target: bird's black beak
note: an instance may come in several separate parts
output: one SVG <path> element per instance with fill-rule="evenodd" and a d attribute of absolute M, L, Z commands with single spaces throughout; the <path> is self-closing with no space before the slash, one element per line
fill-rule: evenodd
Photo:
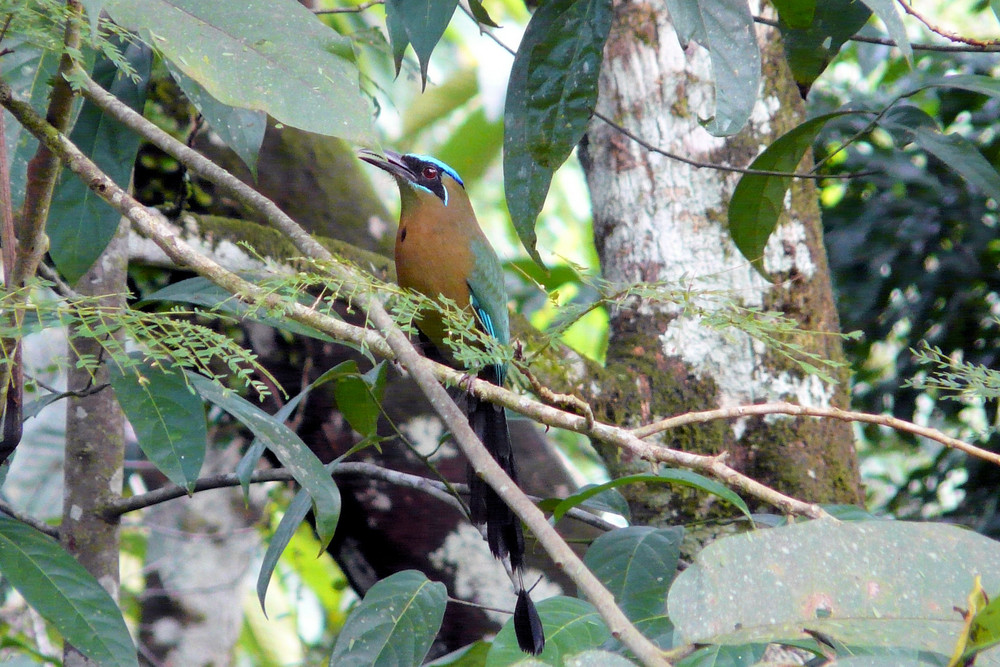
<path fill-rule="evenodd" d="M 360 159 L 381 169 L 389 173 L 395 177 L 411 182 L 415 181 L 417 177 L 410 169 L 403 160 L 401 155 L 395 152 L 388 150 L 384 150 L 384 157 L 373 151 L 366 149 L 360 149 L 357 154 Z"/>

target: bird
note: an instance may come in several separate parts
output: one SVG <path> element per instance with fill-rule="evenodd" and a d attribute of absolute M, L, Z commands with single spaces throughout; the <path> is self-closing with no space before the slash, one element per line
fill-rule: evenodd
<path fill-rule="evenodd" d="M 401 205 L 394 253 L 398 285 L 433 299 L 450 298 L 459 308 L 471 310 L 479 330 L 504 345 L 509 343 L 509 322 L 502 264 L 480 226 L 460 175 L 445 163 L 430 156 L 383 151 L 384 156 L 362 148 L 357 157 L 393 175 L 400 191 Z M 493 557 L 509 563 L 517 595 L 514 617 L 514 630 L 521 650 L 536 656 L 543 650 L 545 641 L 541 620 L 523 581 L 524 539 L 520 520 L 490 486 L 470 468 L 470 519 L 484 532 Z M 499 465 L 517 484 L 517 473 L 504 409 L 470 394 L 464 404 L 470 426 Z M 423 309 L 414 321 L 430 357 L 461 370 L 469 371 L 456 360 L 445 342 L 449 330 L 440 309 Z M 506 364 L 498 362 L 476 370 L 479 378 L 500 386 L 506 381 Z"/>

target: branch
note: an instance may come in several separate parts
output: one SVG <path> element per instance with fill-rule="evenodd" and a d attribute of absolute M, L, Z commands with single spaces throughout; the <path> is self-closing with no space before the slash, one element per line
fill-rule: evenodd
<path fill-rule="evenodd" d="M 632 430 L 632 434 L 640 438 L 645 438 L 669 429 L 689 424 L 706 422 L 716 420 L 776 414 L 830 418 L 848 422 L 859 422 L 879 425 L 931 439 L 950 448 L 958 450 L 1000 466 L 1000 454 L 980 448 L 950 436 L 936 429 L 922 426 L 888 415 L 880 415 L 843 410 L 833 407 L 812 407 L 786 403 L 773 403 L 726 408 L 686 414 L 666 419 Z"/>
<path fill-rule="evenodd" d="M 449 486 L 441 481 L 390 469 L 364 462 L 341 462 L 332 469 L 333 476 L 361 476 L 382 481 L 421 492 L 433 497 L 464 513 L 464 507 L 449 491 Z M 103 515 L 109 520 L 131 512 L 146 508 L 188 495 L 188 491 L 181 486 L 171 485 L 150 492 L 120 499 L 102 509 Z M 242 484 L 235 473 L 225 473 L 201 478 L 196 481 L 192 493 L 213 489 L 234 487 Z M 572 507 L 565 515 L 604 531 L 614 530 L 617 526 L 585 510 Z M 285 467 L 254 472 L 249 479 L 250 483 L 259 483 L 271 481 L 291 482 L 295 480 L 293 473 Z M 452 483 L 451 487 L 463 495 L 468 495 L 468 484 Z M 543 498 L 528 496 L 534 502 L 539 502 Z"/>
<path fill-rule="evenodd" d="M 985 53 L 1000 52 L 1000 44 L 986 43 L 982 46 L 962 46 L 950 44 L 911 43 L 911 49 L 933 52 L 964 52 Z M 869 37 L 857 34 L 849 38 L 852 41 L 899 48 L 895 41 L 887 38 Z M 779 21 L 754 15 L 754 22 L 776 28 L 780 27 Z"/>
<path fill-rule="evenodd" d="M 17 254 L 9 288 L 19 287 L 32 276 L 48 248 L 48 240 L 45 234 L 45 228 L 55 184 L 60 170 L 59 157 L 42 141 L 28 165 L 26 188 L 18 237 Z M 71 54 L 79 51 L 81 45 L 80 26 L 83 15 L 83 8 L 79 0 L 67 0 L 67 20 L 64 36 L 64 48 L 52 86 L 46 118 L 59 132 L 65 133 L 70 123 L 74 93 L 66 78 L 67 74 L 77 66 Z"/>
<path fill-rule="evenodd" d="M 953 42 L 963 43 L 972 46 L 979 47 L 1000 46 L 1000 41 L 996 40 L 982 40 L 965 37 L 956 33 L 952 33 L 935 26 L 926 18 L 919 13 L 903 0 L 897 0 L 907 14 L 911 15 L 926 27 L 930 31 Z"/>
<path fill-rule="evenodd" d="M 309 257 L 328 262 L 330 273 L 342 282 L 356 305 L 366 311 L 372 324 L 385 335 L 352 326 L 295 302 L 286 302 L 202 256 L 180 239 L 167 225 L 118 186 L 61 133 L 40 118 L 28 104 L 15 99 L 8 83 L 0 81 L 0 102 L 33 134 L 60 158 L 93 191 L 131 221 L 136 229 L 155 241 L 172 260 L 203 275 L 250 305 L 274 308 L 299 321 L 346 340 L 355 340 L 361 334 L 366 345 L 381 356 L 398 359 L 405 365 L 474 468 L 526 524 L 549 555 L 570 576 L 607 622 L 613 636 L 619 639 L 647 665 L 668 665 L 659 649 L 637 630 L 615 603 L 614 598 L 496 462 L 475 435 L 464 414 L 439 382 L 443 367 L 421 356 L 377 299 L 364 290 L 364 279 L 336 262 L 335 257 L 267 199 L 201 156 L 191 156 L 190 168 L 213 173 L 216 178 L 207 177 L 221 187 L 236 190 L 240 199 L 267 215 L 269 221 L 288 235 L 297 248 Z M 138 126 L 141 136 L 153 131 L 153 126 L 122 104 L 79 71 L 74 74 L 83 82 L 85 94 L 110 114 L 131 127 Z M 178 152 L 195 152 L 171 138 L 165 151 L 180 159 Z"/>
<path fill-rule="evenodd" d="M 59 532 L 58 528 L 49 525 L 30 515 L 21 512 L 4 500 L 0 498 L 0 514 L 6 514 L 12 518 L 24 523 L 49 536 L 59 540 Z"/>

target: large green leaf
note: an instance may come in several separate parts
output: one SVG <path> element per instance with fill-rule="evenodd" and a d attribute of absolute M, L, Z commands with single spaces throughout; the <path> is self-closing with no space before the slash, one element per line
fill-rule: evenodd
<path fill-rule="evenodd" d="M 763 274 L 763 252 L 769 237 L 775 228 L 785 203 L 785 195 L 791 182 L 791 177 L 753 174 L 743 174 L 734 191 L 729 206 L 729 230 L 734 243 L 743 255 Z M 845 113 L 837 112 L 820 116 L 806 121 L 777 139 L 749 165 L 750 169 L 790 173 L 794 171 L 811 145 L 816 136 L 829 120 Z"/>
<path fill-rule="evenodd" d="M 815 15 L 816 8 L 816 4 L 815 0 L 771 0 L 778 12 L 781 20 L 789 26 L 793 28 L 803 29 L 809 27 L 812 22 Z"/>
<path fill-rule="evenodd" d="M 581 138 L 596 102 L 597 86 L 603 47 L 610 26 L 611 4 L 609 0 L 551 0 L 538 8 L 530 20 L 515 58 L 508 84 L 504 123 L 504 178 L 506 199 L 514 226 L 522 243 L 534 260 L 541 262 L 536 247 L 535 222 L 545 200 L 554 170 L 566 159 Z"/>
<path fill-rule="evenodd" d="M 395 574 L 375 584 L 349 615 L 338 637 L 329 661 L 330 667 L 395 667 L 401 665 L 418 665 L 422 663 L 441 625 L 447 601 L 447 590 L 443 584 L 430 581 L 421 573 L 411 569 Z"/>
<path fill-rule="evenodd" d="M 871 15 L 871 11 L 863 3 L 852 0 L 824 0 L 815 4 L 811 23 L 803 26 L 787 21 L 784 13 L 780 13 L 780 27 L 784 49 L 795 80 L 804 98 L 810 87 L 836 55 L 846 41 L 865 25 Z"/>
<path fill-rule="evenodd" d="M 235 152 L 248 168 L 253 176 L 257 177 L 257 159 L 263 141 L 266 128 L 266 114 L 262 111 L 249 109 L 222 104 L 208 93 L 198 82 L 185 75 L 173 62 L 168 60 L 167 65 L 172 77 L 188 99 L 198 110 L 208 124 L 225 144 Z"/>
<path fill-rule="evenodd" d="M 359 89 L 359 74 L 350 40 L 336 33 L 295 0 L 243 0 L 238 7 L 214 0 L 106 0 L 106 9 L 117 23 L 140 33 L 150 44 L 222 104 L 266 112 L 280 122 L 309 131 L 364 143 L 372 143 L 371 109 Z"/>
<path fill-rule="evenodd" d="M 607 0 L 582 0 L 562 1 L 556 0 L 543 5 L 532 19 L 533 23 L 540 12 L 545 12 L 548 26 L 545 37 L 526 51 L 523 44 L 516 57 L 528 56 L 526 89 L 508 93 L 526 97 L 528 149 L 539 164 L 555 170 L 567 159 L 584 134 L 597 101 L 599 76 L 603 59 L 603 48 L 610 29 L 612 16 L 611 2 Z"/>
<path fill-rule="evenodd" d="M 75 283 L 95 262 L 117 231 L 121 218 L 120 214 L 90 189 L 83 181 L 64 169 L 54 192 L 46 230 L 50 243 L 49 254 L 60 272 L 71 283 Z M 140 137 L 106 114 L 92 102 L 86 99 L 69 138 L 122 188 L 128 186 L 140 142 Z M 133 109 L 141 112 L 145 102 L 146 90 L 152 67 L 152 51 L 141 44 L 128 44 L 124 56 L 136 71 L 137 79 L 123 75 L 109 59 L 101 57 L 95 64 L 92 78 Z"/>
<path fill-rule="evenodd" d="M 177 485 L 192 491 L 201 469 L 206 451 L 207 433 L 203 402 L 191 389 L 181 373 L 168 371 L 148 363 L 141 363 L 123 370 L 114 364 L 110 365 L 110 381 L 117 399 L 136 434 L 140 448 L 155 466 Z"/>
<path fill-rule="evenodd" d="M 536 659 L 547 665 L 563 665 L 567 657 L 591 649 L 597 649 L 612 636 L 604 621 L 591 604 L 581 599 L 559 596 L 539 601 L 537 607 L 547 639 L 544 650 Z M 514 664 L 526 659 L 525 654 L 519 649 L 512 622 L 508 621 L 497 635 L 486 661 L 486 667 L 499 667 Z"/>
<path fill-rule="evenodd" d="M 716 99 L 715 116 L 705 122 L 706 129 L 715 136 L 729 136 L 741 130 L 746 124 L 757 98 L 761 74 L 761 59 L 752 16 L 747 0 L 714 0 L 710 2 L 695 0 L 666 0 L 671 19 L 682 45 L 694 40 L 709 51 L 715 81 Z"/>
<path fill-rule="evenodd" d="M 880 126 L 890 132 L 901 143 L 912 142 L 941 161 L 986 195 L 1000 201 L 1000 175 L 994 167 L 983 155 L 974 144 L 958 133 L 943 133 L 934 119 L 925 112 L 914 106 L 906 105 L 893 108 L 878 121 Z"/>
<path fill-rule="evenodd" d="M 115 602 L 94 577 L 55 541 L 23 523 L 0 516 L 0 579 L 5 580 L 21 594 L 31 607 L 50 623 L 68 642 L 97 664 L 110 667 L 138 667 L 136 651 L 120 611 Z"/>
<path fill-rule="evenodd" d="M 394 27 L 388 31 L 394 54 L 397 58 L 397 73 L 399 68 L 400 56 L 406 45 L 398 46 L 400 26 L 405 33 L 407 41 L 412 45 L 420 64 L 422 85 L 426 85 L 427 72 L 431 54 L 444 32 L 458 4 L 458 0 L 386 0 L 385 4 L 387 19 L 387 24 L 391 23 Z"/>
<path fill-rule="evenodd" d="M 753 644 L 742 646 L 712 646 L 702 648 L 677 663 L 677 667 L 751 667 L 758 664 L 764 654 L 767 647 L 765 644 Z"/>
<path fill-rule="evenodd" d="M 340 493 L 330 474 L 316 456 L 297 435 L 281 422 L 234 393 L 199 375 L 187 373 L 188 379 L 202 397 L 216 405 L 240 421 L 275 454 L 283 466 L 289 470 L 295 479 L 311 496 L 314 508 L 316 529 L 321 545 L 325 548 L 333 537 L 339 518 L 341 507 Z"/>
<path fill-rule="evenodd" d="M 804 627 L 848 645 L 894 647 L 950 654 L 963 627 L 963 617 L 953 609 L 964 605 L 978 575 L 986 591 L 1000 590 L 1000 544 L 976 533 L 946 524 L 887 521 L 850 522 L 814 521 L 727 537 L 713 543 L 696 555 L 694 563 L 677 577 L 668 595 L 668 612 L 684 642 L 738 644 L 801 638 Z M 977 658 L 976 666 L 1000 664 L 1000 653 L 993 650 Z"/>
<path fill-rule="evenodd" d="M 584 562 L 614 596 L 620 607 L 631 620 L 636 621 L 665 615 L 667 593 L 677 568 L 681 541 L 685 532 L 682 527 L 658 529 L 646 526 L 633 526 L 619 529 L 603 534 L 594 541 L 585 554 Z"/>

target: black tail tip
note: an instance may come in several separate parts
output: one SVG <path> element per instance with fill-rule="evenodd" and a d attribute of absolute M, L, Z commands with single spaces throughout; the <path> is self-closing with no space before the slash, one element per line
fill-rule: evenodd
<path fill-rule="evenodd" d="M 522 589 L 518 592 L 514 615 L 514 628 L 520 650 L 536 656 L 541 653 L 545 644 L 544 632 L 540 618 L 527 590 Z"/>

